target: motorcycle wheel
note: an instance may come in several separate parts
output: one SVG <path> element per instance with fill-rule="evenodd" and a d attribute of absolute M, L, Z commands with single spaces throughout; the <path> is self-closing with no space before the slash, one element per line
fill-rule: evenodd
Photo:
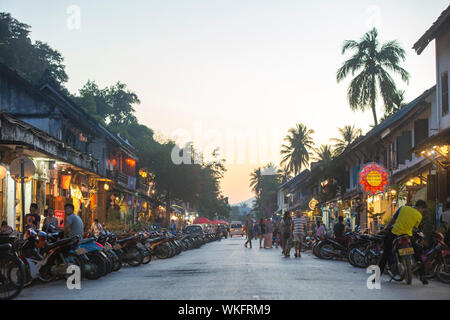
<path fill-rule="evenodd" d="M 376 255 L 369 251 L 365 257 L 365 263 L 367 266 L 374 265 L 378 265 L 380 259 L 380 255 Z"/>
<path fill-rule="evenodd" d="M 320 258 L 320 256 L 318 250 L 320 242 L 318 242 L 314 244 L 312 250 L 313 254 L 317 257 Z"/>
<path fill-rule="evenodd" d="M 439 280 L 444 283 L 449 284 L 450 284 L 450 256 L 447 256 L 443 258 L 445 259 L 440 259 L 439 263 L 437 266 L 436 271 L 436 275 Z"/>
<path fill-rule="evenodd" d="M 103 258 L 100 256 L 94 253 L 88 253 L 86 254 L 89 260 L 89 264 L 90 266 L 89 271 L 85 272 L 85 277 L 90 280 L 95 280 L 101 277 L 105 272 L 106 268 L 106 264 Z"/>
<path fill-rule="evenodd" d="M 353 255 L 350 254 L 348 255 L 349 261 L 353 266 L 360 268 L 366 268 L 368 265 L 366 263 L 365 259 L 366 255 L 362 255 L 358 250 L 358 249 L 362 250 L 361 249 L 356 247 L 352 249 L 353 251 Z M 350 256 L 353 260 L 351 263 L 350 261 Z M 352 264 L 353 261 L 354 264 Z"/>
<path fill-rule="evenodd" d="M 411 285 L 412 281 L 412 268 L 411 261 L 409 257 L 402 257 L 401 259 L 401 263 L 404 265 L 405 269 L 405 279 L 407 284 L 410 285 Z"/>
<path fill-rule="evenodd" d="M 23 262 L 15 256 L 11 255 L 7 255 L 0 257 L 0 300 L 5 300 L 12 299 L 19 295 L 22 290 L 24 286 L 25 274 Z"/>
<path fill-rule="evenodd" d="M 333 257 L 334 256 L 330 253 L 325 252 L 324 248 L 325 249 L 329 249 L 327 250 L 333 251 L 333 246 L 330 244 L 323 244 L 318 248 L 319 252 L 319 257 L 326 260 L 331 260 Z"/>
<path fill-rule="evenodd" d="M 143 259 L 143 255 L 139 249 L 137 248 L 132 248 L 126 253 L 128 254 L 132 254 L 135 256 L 131 259 L 127 259 L 126 262 L 131 266 L 136 267 L 142 264 Z"/>
<path fill-rule="evenodd" d="M 347 259 L 350 264 L 354 267 L 359 267 L 357 263 L 355 262 L 354 257 L 357 255 L 359 255 L 356 249 L 357 249 L 356 247 L 349 249 Z"/>
<path fill-rule="evenodd" d="M 111 250 L 110 253 L 113 258 L 112 260 L 113 262 L 113 271 L 115 272 L 121 269 L 122 265 L 122 259 L 120 255 L 118 254 L 113 250 Z"/>
<path fill-rule="evenodd" d="M 70 265 L 71 264 L 78 266 L 80 269 L 81 279 L 84 279 L 85 275 L 85 264 L 81 256 L 78 255 L 73 253 L 70 253 L 66 258 L 66 263 L 67 261 Z"/>
<path fill-rule="evenodd" d="M 160 245 L 156 248 L 155 253 L 157 258 L 160 259 L 165 259 L 169 257 L 169 248 L 165 245 Z"/>
<path fill-rule="evenodd" d="M 105 261 L 106 265 L 106 270 L 104 275 L 111 273 L 113 270 L 113 264 L 112 257 L 105 251 L 101 251 L 103 252 L 105 256 L 104 256 L 99 253 Z"/>
<path fill-rule="evenodd" d="M 147 264 L 151 262 L 151 258 L 152 258 L 151 254 L 145 247 L 144 249 L 140 249 L 142 253 L 144 258 L 143 259 L 142 264 Z"/>

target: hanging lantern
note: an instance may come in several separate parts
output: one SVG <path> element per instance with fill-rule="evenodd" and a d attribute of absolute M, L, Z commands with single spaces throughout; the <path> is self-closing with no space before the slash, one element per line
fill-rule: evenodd
<path fill-rule="evenodd" d="M 65 190 L 68 190 L 70 188 L 70 184 L 72 176 L 70 175 L 61 175 L 61 188 Z"/>
<path fill-rule="evenodd" d="M 128 158 L 125 160 L 126 162 L 129 166 L 134 167 L 136 165 L 136 161 L 134 159 Z"/>

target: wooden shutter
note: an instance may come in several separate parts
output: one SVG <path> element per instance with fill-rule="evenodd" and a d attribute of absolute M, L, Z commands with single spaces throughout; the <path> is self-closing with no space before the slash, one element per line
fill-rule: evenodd
<path fill-rule="evenodd" d="M 428 137 L 428 119 L 419 119 L 414 122 L 414 145 L 416 146 L 418 145 Z"/>
<path fill-rule="evenodd" d="M 405 164 L 406 159 L 407 160 L 411 160 L 411 150 L 412 146 L 411 131 L 404 131 L 402 135 L 398 137 L 397 138 L 397 159 L 398 159 L 397 163 L 400 164 Z"/>
<path fill-rule="evenodd" d="M 442 116 L 448 114 L 449 110 L 449 97 L 448 78 L 448 71 L 446 71 L 442 73 L 441 78 L 441 82 L 442 102 Z"/>

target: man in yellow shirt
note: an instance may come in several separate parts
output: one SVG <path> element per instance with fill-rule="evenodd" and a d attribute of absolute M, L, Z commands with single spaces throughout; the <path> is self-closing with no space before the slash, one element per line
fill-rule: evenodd
<path fill-rule="evenodd" d="M 426 203 L 422 200 L 418 200 L 415 205 L 415 207 L 405 206 L 400 207 L 384 229 L 387 232 L 384 241 L 384 249 L 382 257 L 379 263 L 381 274 L 383 273 L 387 260 L 392 252 L 392 241 L 398 236 L 406 234 L 412 237 L 413 228 L 418 228 L 422 220 L 423 213 L 427 207 Z M 424 273 L 424 267 L 422 264 L 419 270 L 420 278 L 423 284 L 428 284 L 428 281 L 423 277 Z M 415 257 L 419 262 L 421 253 L 417 247 L 412 242 L 415 253 Z M 392 231 L 388 229 L 393 225 Z"/>

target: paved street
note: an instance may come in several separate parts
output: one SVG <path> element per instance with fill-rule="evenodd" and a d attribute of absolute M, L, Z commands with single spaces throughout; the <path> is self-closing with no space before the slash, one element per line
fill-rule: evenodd
<path fill-rule="evenodd" d="M 301 259 L 283 258 L 279 249 L 260 249 L 257 241 L 253 241 L 253 249 L 247 249 L 242 246 L 244 241 L 240 236 L 204 245 L 201 249 L 184 252 L 173 258 L 165 260 L 156 260 L 147 265 L 134 268 L 128 267 L 95 281 L 83 280 L 81 290 L 68 290 L 63 281 L 24 289 L 17 299 L 46 299 L 50 300 L 69 299 L 212 299 L 370 299 L 450 299 L 450 286 L 434 280 L 427 286 L 423 286 L 416 277 L 409 287 L 404 283 L 388 283 L 386 278 L 382 278 L 381 290 L 369 290 L 366 286 L 367 275 L 364 269 L 357 269 L 342 261 L 326 261 L 318 259 L 309 252 L 304 253 Z"/>

